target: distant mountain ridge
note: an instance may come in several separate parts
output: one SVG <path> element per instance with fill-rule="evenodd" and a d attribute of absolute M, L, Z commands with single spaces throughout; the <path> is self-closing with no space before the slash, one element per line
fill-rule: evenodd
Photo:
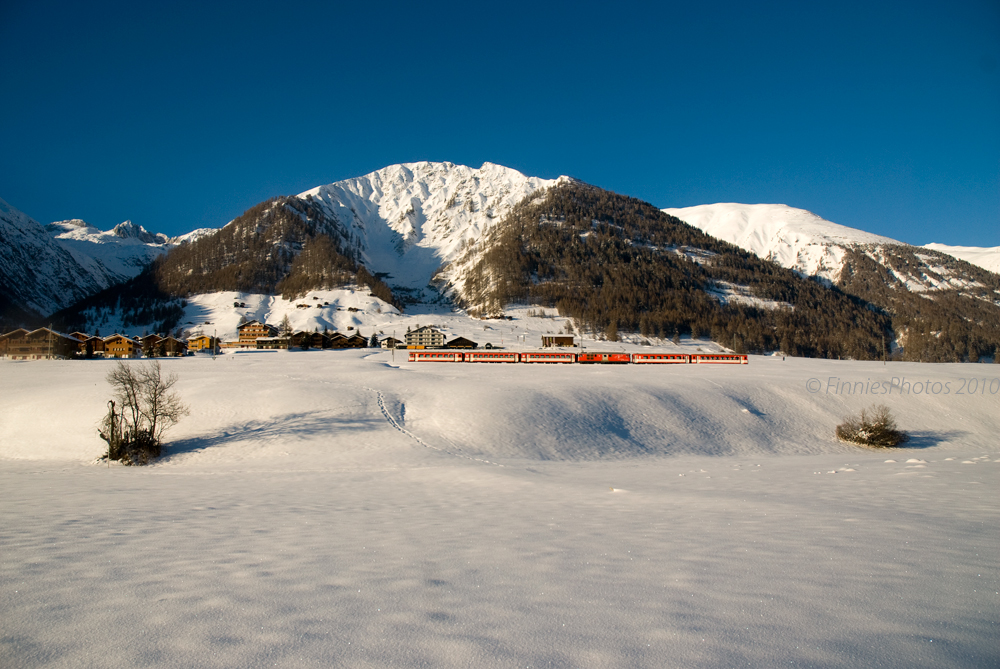
<path fill-rule="evenodd" d="M 920 340 L 926 350 L 919 359 L 973 359 L 992 354 L 1000 340 L 1000 277 L 944 254 L 826 221 L 810 212 L 781 205 L 721 204 L 659 211 L 645 203 L 564 177 L 552 180 L 528 177 L 515 170 L 486 162 L 478 169 L 451 163 L 420 162 L 398 165 L 258 204 L 220 229 L 202 229 L 172 240 L 127 222 L 106 233 L 77 220 L 57 222 L 46 227 L 56 249 L 75 263 L 79 286 L 112 286 L 64 317 L 84 330 L 90 314 L 121 308 L 128 312 L 120 322 L 167 328 L 183 296 L 229 291 L 294 297 L 310 290 L 359 285 L 392 304 L 452 301 L 476 313 L 498 315 L 509 305 L 531 299 L 558 308 L 592 331 L 632 330 L 655 336 L 694 332 L 751 352 L 780 349 L 791 354 L 860 357 L 882 355 L 884 334 L 900 346 Z M 850 313 L 856 331 L 841 328 L 832 315 Z M 949 319 L 970 323 L 948 328 L 947 347 L 937 344 Z M 801 280 L 804 275 L 826 284 L 819 292 Z M 776 266 L 796 271 L 799 277 L 769 269 Z M 986 337 L 971 334 L 978 327 Z"/>
<path fill-rule="evenodd" d="M 160 234 L 149 233 L 144 228 L 127 221 L 106 232 L 79 220 L 60 221 L 44 226 L 19 210 L 0 199 L 0 287 L 3 297 L 0 306 L 0 322 L 6 314 L 8 320 L 39 319 L 113 285 L 134 277 L 155 258 L 165 253 L 177 243 Z"/>

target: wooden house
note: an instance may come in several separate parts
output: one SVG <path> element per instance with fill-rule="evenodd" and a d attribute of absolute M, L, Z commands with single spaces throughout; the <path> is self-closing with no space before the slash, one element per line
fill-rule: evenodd
<path fill-rule="evenodd" d="M 21 328 L 0 335 L 0 357 L 7 357 L 7 352 L 10 341 L 18 339 L 29 332 L 28 330 Z"/>
<path fill-rule="evenodd" d="M 271 350 L 275 349 L 282 350 L 288 350 L 290 345 L 290 337 L 286 336 L 275 336 L 271 337 L 259 337 L 255 339 L 255 348 L 262 350 Z"/>
<path fill-rule="evenodd" d="M 203 334 L 198 336 L 190 337 L 187 341 L 187 347 L 189 351 L 197 351 L 206 350 L 210 351 L 214 348 L 218 349 L 218 338 Z"/>
<path fill-rule="evenodd" d="M 327 335 L 327 348 L 346 348 L 347 337 L 338 332 L 334 332 Z"/>
<path fill-rule="evenodd" d="M 139 338 L 140 346 L 143 354 L 147 357 L 156 357 L 160 354 L 157 347 L 163 338 L 156 334 L 149 334 Z"/>
<path fill-rule="evenodd" d="M 305 333 L 304 339 L 309 348 L 319 349 L 328 348 L 328 340 L 321 332 L 313 332 L 311 333 Z"/>
<path fill-rule="evenodd" d="M 140 357 L 142 351 L 141 344 L 138 340 L 130 338 L 124 335 L 116 334 L 104 338 L 105 358 L 133 358 Z"/>
<path fill-rule="evenodd" d="M 85 357 L 103 357 L 105 353 L 105 342 L 103 338 L 95 335 L 87 338 L 79 343 L 78 350 L 78 355 Z"/>
<path fill-rule="evenodd" d="M 187 352 L 188 348 L 186 342 L 180 340 L 172 336 L 167 336 L 159 341 L 157 347 L 157 355 L 169 357 L 183 357 Z"/>
<path fill-rule="evenodd" d="M 477 348 L 478 344 L 475 342 L 463 337 L 458 337 L 444 344 L 446 348 L 473 349 Z"/>
<path fill-rule="evenodd" d="M 75 355 L 78 349 L 79 341 L 75 338 L 56 332 L 47 328 L 40 328 L 30 332 L 23 329 L 16 330 L 3 336 L 3 353 L 5 358 L 17 360 L 65 359 Z"/>
<path fill-rule="evenodd" d="M 348 348 L 366 348 L 369 343 L 367 339 L 359 334 L 355 333 L 349 337 L 344 341 L 344 346 Z"/>

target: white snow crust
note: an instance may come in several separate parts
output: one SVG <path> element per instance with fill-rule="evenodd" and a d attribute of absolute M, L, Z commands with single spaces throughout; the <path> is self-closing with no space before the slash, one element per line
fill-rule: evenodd
<path fill-rule="evenodd" d="M 131 469 L 94 461 L 103 450 L 95 426 L 106 408 L 109 361 L 0 362 L 0 662 L 3 666 L 200 667 L 264 666 L 443 667 L 542 666 L 605 667 L 859 666 L 956 667 L 997 666 L 996 623 L 1000 614 L 1000 517 L 996 494 L 1000 480 L 1000 381 L 993 365 L 846 362 L 752 356 L 748 366 L 552 366 L 407 363 L 402 351 L 252 352 L 162 360 L 192 412 L 170 433 L 166 456 L 152 467 Z M 838 443 L 832 429 L 844 416 L 876 401 L 885 402 L 913 437 L 907 449 L 876 453 Z M 527 344 L 549 319 L 480 322 L 443 312 L 384 317 L 383 326 L 415 321 Z M 895 379 L 922 384 L 920 393 L 875 395 L 863 389 Z M 587 348 L 649 350 L 636 344 L 587 341 Z M 861 383 L 856 395 L 829 391 L 843 381 Z M 692 350 L 705 344 L 684 339 L 679 349 Z"/>
<path fill-rule="evenodd" d="M 994 247 L 983 247 L 955 246 L 937 243 L 931 243 L 923 246 L 926 248 L 948 254 L 994 273 L 1000 273 L 1000 246 Z"/>

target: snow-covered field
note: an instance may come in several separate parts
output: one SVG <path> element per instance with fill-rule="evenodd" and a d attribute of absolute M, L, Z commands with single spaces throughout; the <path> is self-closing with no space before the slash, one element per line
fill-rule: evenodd
<path fill-rule="evenodd" d="M 104 447 L 94 430 L 108 400 L 107 361 L 0 363 L 0 666 L 577 667 L 983 667 L 1000 665 L 1000 498 L 1000 365 L 918 365 L 752 357 L 750 366 L 602 367 L 407 363 L 403 351 L 250 352 L 162 361 L 192 411 L 170 434 L 167 456 L 147 469 L 94 463 Z M 876 402 L 886 402 L 913 438 L 906 449 L 875 453 L 837 443 L 832 429 L 846 414 Z M 492 336 L 518 337 L 516 322 L 495 326 Z"/>

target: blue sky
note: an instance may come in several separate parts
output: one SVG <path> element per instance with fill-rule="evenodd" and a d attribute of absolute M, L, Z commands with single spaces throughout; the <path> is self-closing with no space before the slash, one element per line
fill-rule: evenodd
<path fill-rule="evenodd" d="M 782 203 L 810 210 L 830 220 L 918 244 L 1000 245 L 1000 3 L 982 2 L 782 3 L 396 2 L 356 3 L 0 2 L 0 197 L 42 222 L 76 217 L 106 229 L 125 219 L 168 234 L 222 225 L 260 200 L 363 174 L 394 163 L 433 159 L 477 166 L 488 160 L 548 179 L 563 174 L 668 208 L 719 202 Z"/>

